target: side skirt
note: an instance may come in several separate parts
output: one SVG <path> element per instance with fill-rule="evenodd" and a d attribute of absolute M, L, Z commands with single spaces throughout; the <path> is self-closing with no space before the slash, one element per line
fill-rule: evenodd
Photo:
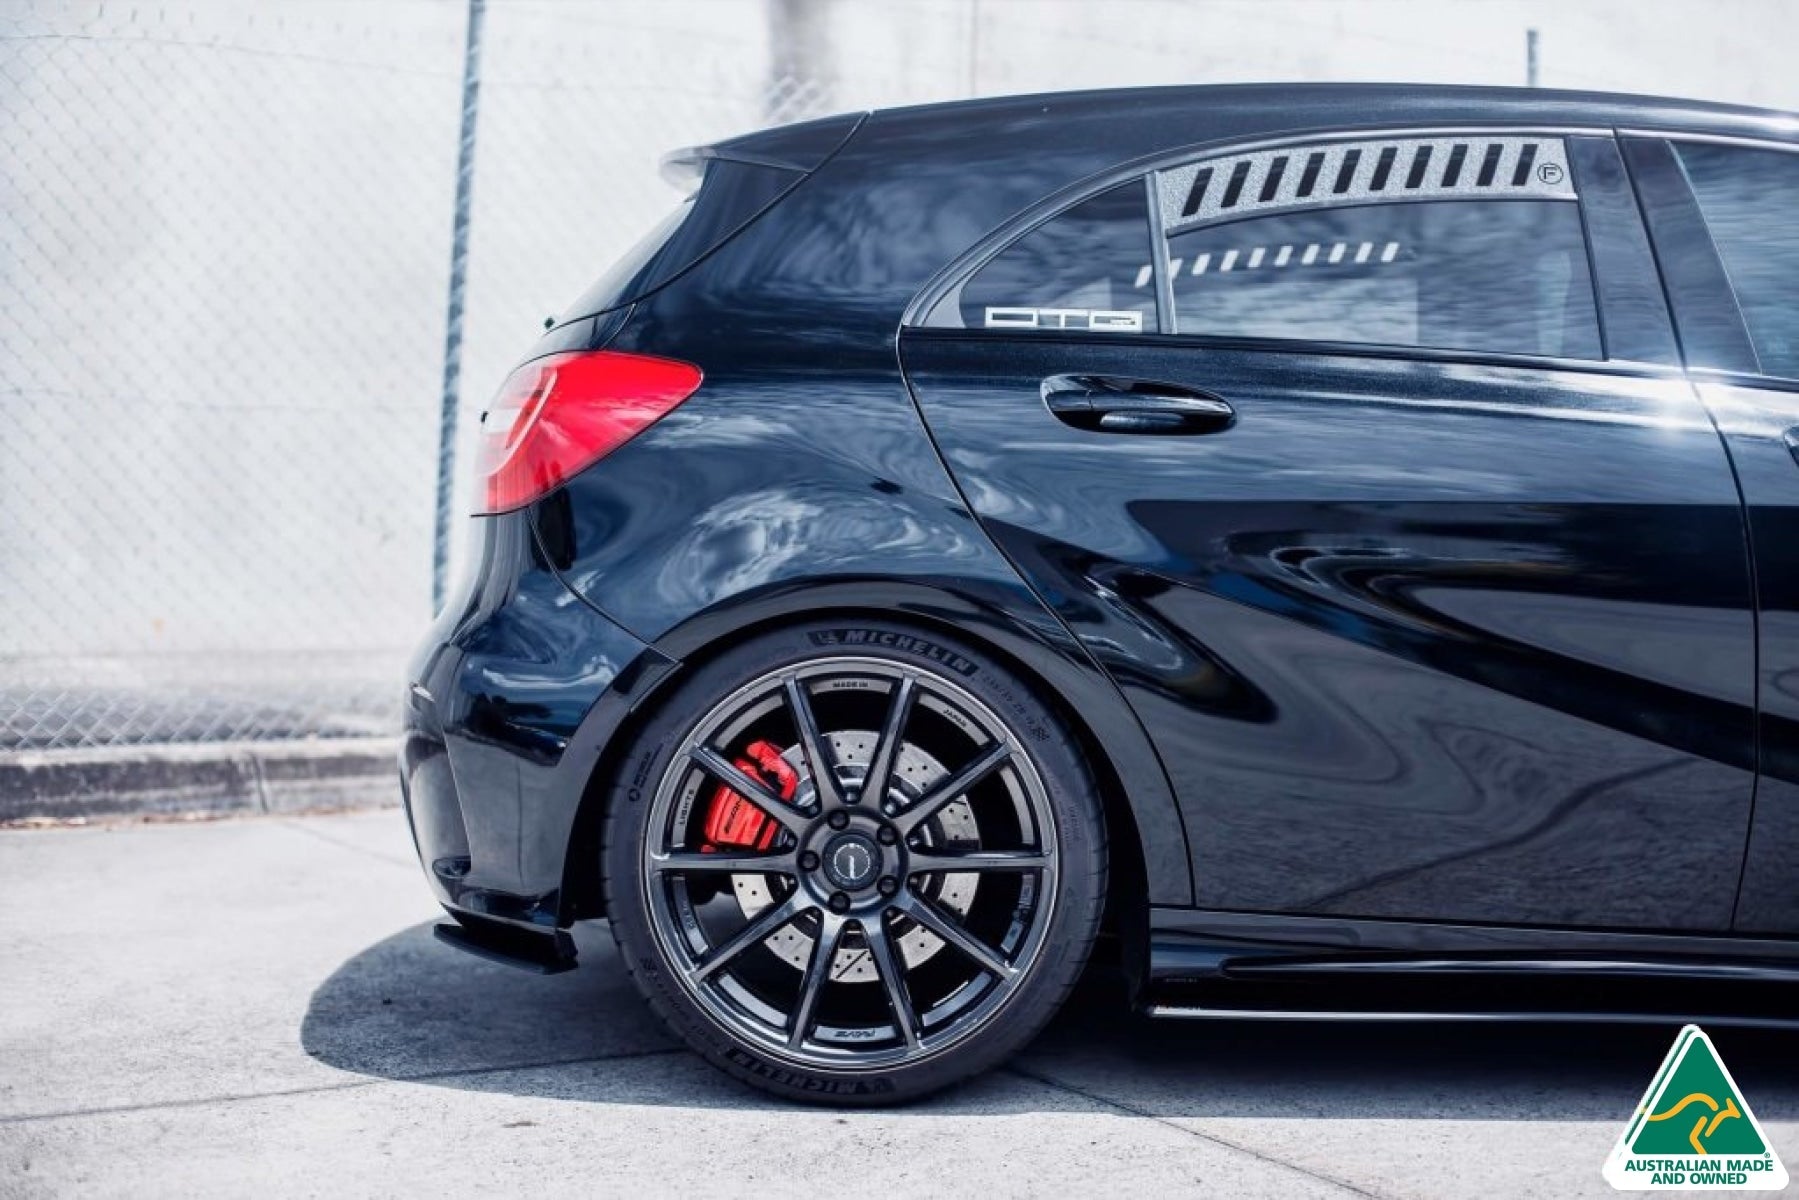
<path fill-rule="evenodd" d="M 1291 916 L 1154 908 L 1150 915 L 1149 959 L 1137 1003 L 1149 1015 L 1200 1018 L 1395 1021 L 1581 1021 L 1724 1024 L 1799 1028 L 1799 941 L 1700 935 L 1545 929 Z"/>

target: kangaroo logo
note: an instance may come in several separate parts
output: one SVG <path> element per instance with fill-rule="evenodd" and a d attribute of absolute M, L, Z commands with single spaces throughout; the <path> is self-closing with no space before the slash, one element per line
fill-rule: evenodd
<path fill-rule="evenodd" d="M 1647 1120 L 1653 1122 L 1671 1120 L 1695 1104 L 1703 1105 L 1708 1111 L 1701 1113 L 1688 1138 L 1696 1154 L 1711 1154 L 1704 1142 L 1716 1133 L 1721 1123 L 1728 1119 L 1742 1117 L 1741 1111 L 1736 1107 L 1735 1098 L 1727 1096 L 1723 1106 L 1708 1093 L 1694 1092 L 1685 1096 L 1667 1111 L 1648 1115 Z"/>

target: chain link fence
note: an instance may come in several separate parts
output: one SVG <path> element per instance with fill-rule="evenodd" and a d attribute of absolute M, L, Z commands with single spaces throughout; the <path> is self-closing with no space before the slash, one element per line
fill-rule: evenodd
<path fill-rule="evenodd" d="M 430 617 L 435 473 L 467 5 L 384 1 L 366 5 L 34 5 L 0 8 L 0 393 L 8 420 L 0 444 L 0 752 L 188 742 L 358 736 L 393 731 L 405 657 Z M 468 256 L 459 449 L 471 445 L 471 416 L 552 314 L 675 201 L 654 167 L 664 150 L 818 112 L 828 95 L 802 78 L 772 78 L 736 50 L 765 34 L 759 6 L 509 4 L 488 9 Z M 669 49 L 692 51 L 672 74 Z"/>
<path fill-rule="evenodd" d="M 405 658 L 430 617 L 435 490 L 468 0 L 224 0 L 158 4 L 0 0 L 0 623 L 0 754 L 169 743 L 355 737 L 394 729 Z M 1419 0 L 1145 0 L 1101 6 L 984 0 L 606 0 L 487 0 L 468 240 L 457 450 L 472 445 L 472 419 L 541 326 L 675 202 L 654 166 L 666 150 L 829 111 L 1025 90 L 1280 78 L 1400 79 L 1524 83 L 1527 27 L 1538 28 L 1544 85 L 1663 91 L 1799 108 L 1799 84 L 1783 49 L 1799 36 L 1799 8 L 1776 0 L 1502 0 L 1474 6 Z M 464 476 L 451 511 L 467 511 Z"/>

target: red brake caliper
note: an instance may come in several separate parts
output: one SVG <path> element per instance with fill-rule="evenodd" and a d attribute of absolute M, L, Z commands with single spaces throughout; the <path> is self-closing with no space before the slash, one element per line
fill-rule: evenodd
<path fill-rule="evenodd" d="M 704 826 L 703 853 L 726 848 L 766 850 L 772 846 L 780 826 L 757 806 L 726 785 L 721 784 L 714 793 Z M 782 757 L 778 747 L 765 740 L 751 743 L 734 764 L 749 777 L 769 787 L 785 802 L 791 802 L 799 781 L 798 773 Z"/>

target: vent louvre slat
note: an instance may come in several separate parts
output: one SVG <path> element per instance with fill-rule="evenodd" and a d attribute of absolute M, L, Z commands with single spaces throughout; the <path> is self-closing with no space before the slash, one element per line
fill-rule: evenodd
<path fill-rule="evenodd" d="M 1264 204 L 1274 200 L 1278 192 L 1288 159 L 1283 156 L 1273 160 L 1270 166 L 1259 195 L 1259 202 Z"/>
<path fill-rule="evenodd" d="M 1205 194 L 1213 175 L 1213 169 L 1208 166 L 1197 171 L 1182 211 L 1182 217 L 1191 216 L 1198 211 L 1203 202 Z"/>
<path fill-rule="evenodd" d="M 1504 148 L 1503 143 L 1495 142 L 1489 145 L 1483 159 L 1476 181 L 1476 187 L 1487 187 L 1491 185 L 1497 170 Z"/>
<path fill-rule="evenodd" d="M 1453 146 L 1440 186 L 1447 188 L 1455 187 L 1459 180 L 1462 168 L 1468 152 L 1468 147 L 1466 143 L 1458 143 Z"/>
<path fill-rule="evenodd" d="M 1535 159 L 1537 151 L 1537 144 L 1533 142 L 1524 145 L 1511 180 L 1512 186 L 1517 187 L 1523 186 L 1529 181 L 1530 171 Z"/>
<path fill-rule="evenodd" d="M 1227 208 L 1236 206 L 1240 196 L 1251 165 L 1250 161 L 1246 159 L 1238 162 L 1233 170 L 1220 206 Z"/>
<path fill-rule="evenodd" d="M 1309 155 L 1296 192 L 1297 198 L 1305 198 L 1311 195 L 1319 173 L 1325 159 L 1325 153 L 1321 151 L 1315 151 Z"/>
<path fill-rule="evenodd" d="M 1408 189 L 1417 189 L 1423 182 L 1432 154 L 1432 147 L 1428 144 L 1423 144 L 1416 149 L 1404 186 Z"/>
<path fill-rule="evenodd" d="M 1370 186 L 1371 190 L 1376 191 L 1384 190 L 1389 178 L 1393 164 L 1397 156 L 1397 148 L 1389 146 L 1381 150 Z"/>

